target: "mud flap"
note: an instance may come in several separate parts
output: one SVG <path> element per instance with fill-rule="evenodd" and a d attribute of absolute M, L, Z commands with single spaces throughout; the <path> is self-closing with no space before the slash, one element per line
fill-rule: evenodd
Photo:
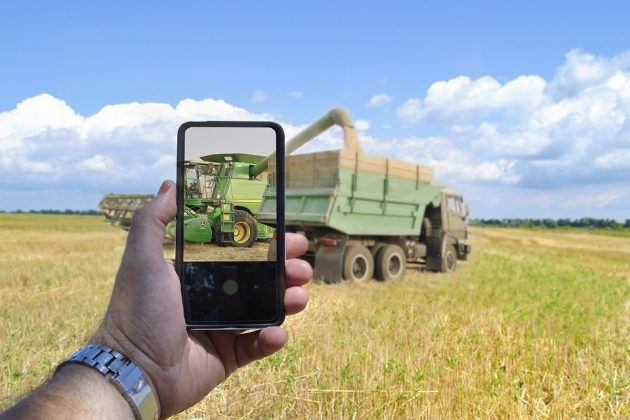
<path fill-rule="evenodd" d="M 327 247 L 329 246 L 320 246 L 315 255 L 315 260 L 313 274 L 313 279 L 317 281 L 322 281 L 329 284 L 334 283 L 339 283 L 342 279 L 342 271 L 345 246 Z"/>
<path fill-rule="evenodd" d="M 334 238 L 336 242 L 336 246 L 332 246 L 320 245 L 315 253 L 315 260 L 313 268 L 313 279 L 316 281 L 322 281 L 325 283 L 338 283 L 342 280 L 343 264 L 343 258 L 346 248 L 347 235 L 339 235 Z"/>
<path fill-rule="evenodd" d="M 427 247 L 426 268 L 431 271 L 440 271 L 441 267 L 441 245 L 442 241 L 440 237 L 432 237 L 427 239 Z"/>

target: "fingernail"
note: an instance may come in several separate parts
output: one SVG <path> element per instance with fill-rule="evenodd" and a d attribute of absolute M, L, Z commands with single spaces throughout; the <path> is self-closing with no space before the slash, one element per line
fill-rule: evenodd
<path fill-rule="evenodd" d="M 168 191 L 170 187 L 170 183 L 168 181 L 164 181 L 161 185 L 160 189 L 158 191 L 157 195 L 160 195 Z"/>

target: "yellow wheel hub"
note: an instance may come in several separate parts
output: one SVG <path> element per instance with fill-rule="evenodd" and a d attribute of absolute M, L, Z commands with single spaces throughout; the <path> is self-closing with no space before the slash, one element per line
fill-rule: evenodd
<path fill-rule="evenodd" d="M 243 243 L 248 241 L 251 235 L 251 231 L 250 227 L 247 223 L 243 222 L 237 222 L 234 227 L 234 241 L 238 243 Z"/>

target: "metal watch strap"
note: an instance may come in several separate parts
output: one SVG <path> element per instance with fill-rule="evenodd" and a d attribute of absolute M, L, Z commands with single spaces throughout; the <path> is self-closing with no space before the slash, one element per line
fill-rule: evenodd
<path fill-rule="evenodd" d="M 103 344 L 88 344 L 76 352 L 60 365 L 57 369 L 67 364 L 76 363 L 92 367 L 106 377 L 118 389 L 129 404 L 136 419 L 141 420 L 157 420 L 161 415 L 156 397 L 142 371 L 135 363 L 120 353 Z"/>

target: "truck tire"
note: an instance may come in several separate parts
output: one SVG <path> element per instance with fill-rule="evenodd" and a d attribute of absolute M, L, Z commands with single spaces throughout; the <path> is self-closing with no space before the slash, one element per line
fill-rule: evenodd
<path fill-rule="evenodd" d="M 402 278 L 406 271 L 406 257 L 402 248 L 397 245 L 390 244 L 383 247 L 378 251 L 375 263 L 376 278 L 383 281 L 394 280 Z"/>
<path fill-rule="evenodd" d="M 234 225 L 234 232 L 233 239 L 235 247 L 251 247 L 255 241 L 257 236 L 257 229 L 256 222 L 252 215 L 245 211 L 241 210 L 235 210 L 234 214 L 235 218 Z"/>
<path fill-rule="evenodd" d="M 456 248 L 452 245 L 447 244 L 441 259 L 441 272 L 453 272 L 456 270 L 457 262 L 457 253 Z"/>
<path fill-rule="evenodd" d="M 371 279 L 374 273 L 374 260 L 370 251 L 365 246 L 357 245 L 351 245 L 346 248 L 343 260 L 343 276 L 346 281 L 361 282 Z"/>

